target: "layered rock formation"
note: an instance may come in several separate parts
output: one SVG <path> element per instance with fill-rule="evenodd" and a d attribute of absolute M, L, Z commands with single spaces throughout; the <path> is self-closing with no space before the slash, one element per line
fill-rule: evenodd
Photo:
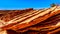
<path fill-rule="evenodd" d="M 3 31 L 7 31 L 4 33 L 9 34 L 54 34 L 59 33 L 60 29 L 60 6 L 57 6 L 49 8 L 45 9 L 41 9 L 37 10 L 30 8 L 32 9 L 20 10 L 9 10 L 9 12 L 0 13 L 4 15 L 1 15 L 0 20 L 0 24 L 1 22 L 0 27 L 0 31 L 2 32 Z M 8 11 L 7 9 L 6 11 Z M 2 11 L 2 10 L 1 9 L 1 11 Z"/>

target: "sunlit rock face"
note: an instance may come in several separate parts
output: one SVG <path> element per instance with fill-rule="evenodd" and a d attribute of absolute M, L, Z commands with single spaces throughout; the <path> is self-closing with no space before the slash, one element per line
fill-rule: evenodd
<path fill-rule="evenodd" d="M 4 31 L 0 31 L 0 34 L 7 34 L 7 31 L 5 29 Z"/>
<path fill-rule="evenodd" d="M 4 34 L 51 34 L 51 33 L 54 33 L 60 30 L 59 27 L 60 27 L 60 8 L 55 6 L 55 7 L 48 8 L 44 10 L 44 9 L 36 10 L 31 8 L 30 9 L 25 9 L 25 10 L 5 10 L 3 11 L 3 10 L 0 10 L 0 28 L 3 29 L 3 31 L 1 31 L 1 34 L 5 33 Z M 34 23 L 33 21 L 35 21 Z M 16 24 L 14 24 L 16 22 Z M 26 25 L 26 27 L 24 27 Z M 20 27 L 22 27 L 21 29 Z M 55 31 L 56 29 L 57 31 Z M 47 16 L 47 17 L 44 16 Z M 12 25 L 11 25 L 12 22 Z M 5 27 L 6 27 L 6 30 Z M 41 21 L 41 20 L 43 20 Z M 38 21 L 40 21 L 38 22 Z M 58 10 L 59 10 L 59 11 Z M 50 17 L 49 17 L 50 16 Z M 48 17 L 48 18 L 47 18 Z M 38 18 L 38 19 L 37 18 Z M 42 19 L 41 19 L 42 18 Z M 46 19 L 45 18 L 46 18 Z M 36 19 L 37 19 L 37 20 Z M 39 19 L 40 19 L 40 20 Z M 44 20 L 45 19 L 45 20 Z M 36 23 L 36 24 L 35 23 Z M 32 24 L 32 25 L 31 25 Z M 57 29 L 58 29 L 58 30 Z"/>
<path fill-rule="evenodd" d="M 0 10 L 0 27 L 8 23 L 5 23 L 10 20 L 10 19 L 14 18 L 14 16 L 25 13 L 26 12 L 33 10 L 33 8 L 28 8 L 30 9 L 18 10 Z M 3 30 L 5 31 L 1 31 L 0 34 L 18 34 L 13 31 L 9 30 L 7 30 L 9 31 Z M 5 21 L 6 21 L 6 22 L 5 22 Z"/>
<path fill-rule="evenodd" d="M 60 22 L 59 21 L 56 25 L 56 26 L 60 26 Z"/>

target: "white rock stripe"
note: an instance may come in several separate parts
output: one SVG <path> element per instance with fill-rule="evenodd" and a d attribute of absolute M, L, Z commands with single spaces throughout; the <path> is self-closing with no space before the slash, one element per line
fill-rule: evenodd
<path fill-rule="evenodd" d="M 2 20 L 0 20 L 0 27 L 4 26 L 4 25 L 7 23 Z"/>
<path fill-rule="evenodd" d="M 0 31 L 0 34 L 8 34 L 6 30 L 2 30 L 4 31 Z"/>
<path fill-rule="evenodd" d="M 54 26 L 60 26 L 60 22 L 59 22 Z"/>

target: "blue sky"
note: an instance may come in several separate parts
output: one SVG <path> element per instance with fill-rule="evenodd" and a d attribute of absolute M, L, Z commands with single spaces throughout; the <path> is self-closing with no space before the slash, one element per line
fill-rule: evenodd
<path fill-rule="evenodd" d="M 0 9 L 5 10 L 10 10 L 14 9 L 12 10 L 16 9 L 14 10 L 19 9 L 32 8 L 38 9 L 41 8 L 46 8 L 50 7 L 50 4 L 55 3 L 59 4 L 60 2 L 60 0 L 0 0 Z"/>

